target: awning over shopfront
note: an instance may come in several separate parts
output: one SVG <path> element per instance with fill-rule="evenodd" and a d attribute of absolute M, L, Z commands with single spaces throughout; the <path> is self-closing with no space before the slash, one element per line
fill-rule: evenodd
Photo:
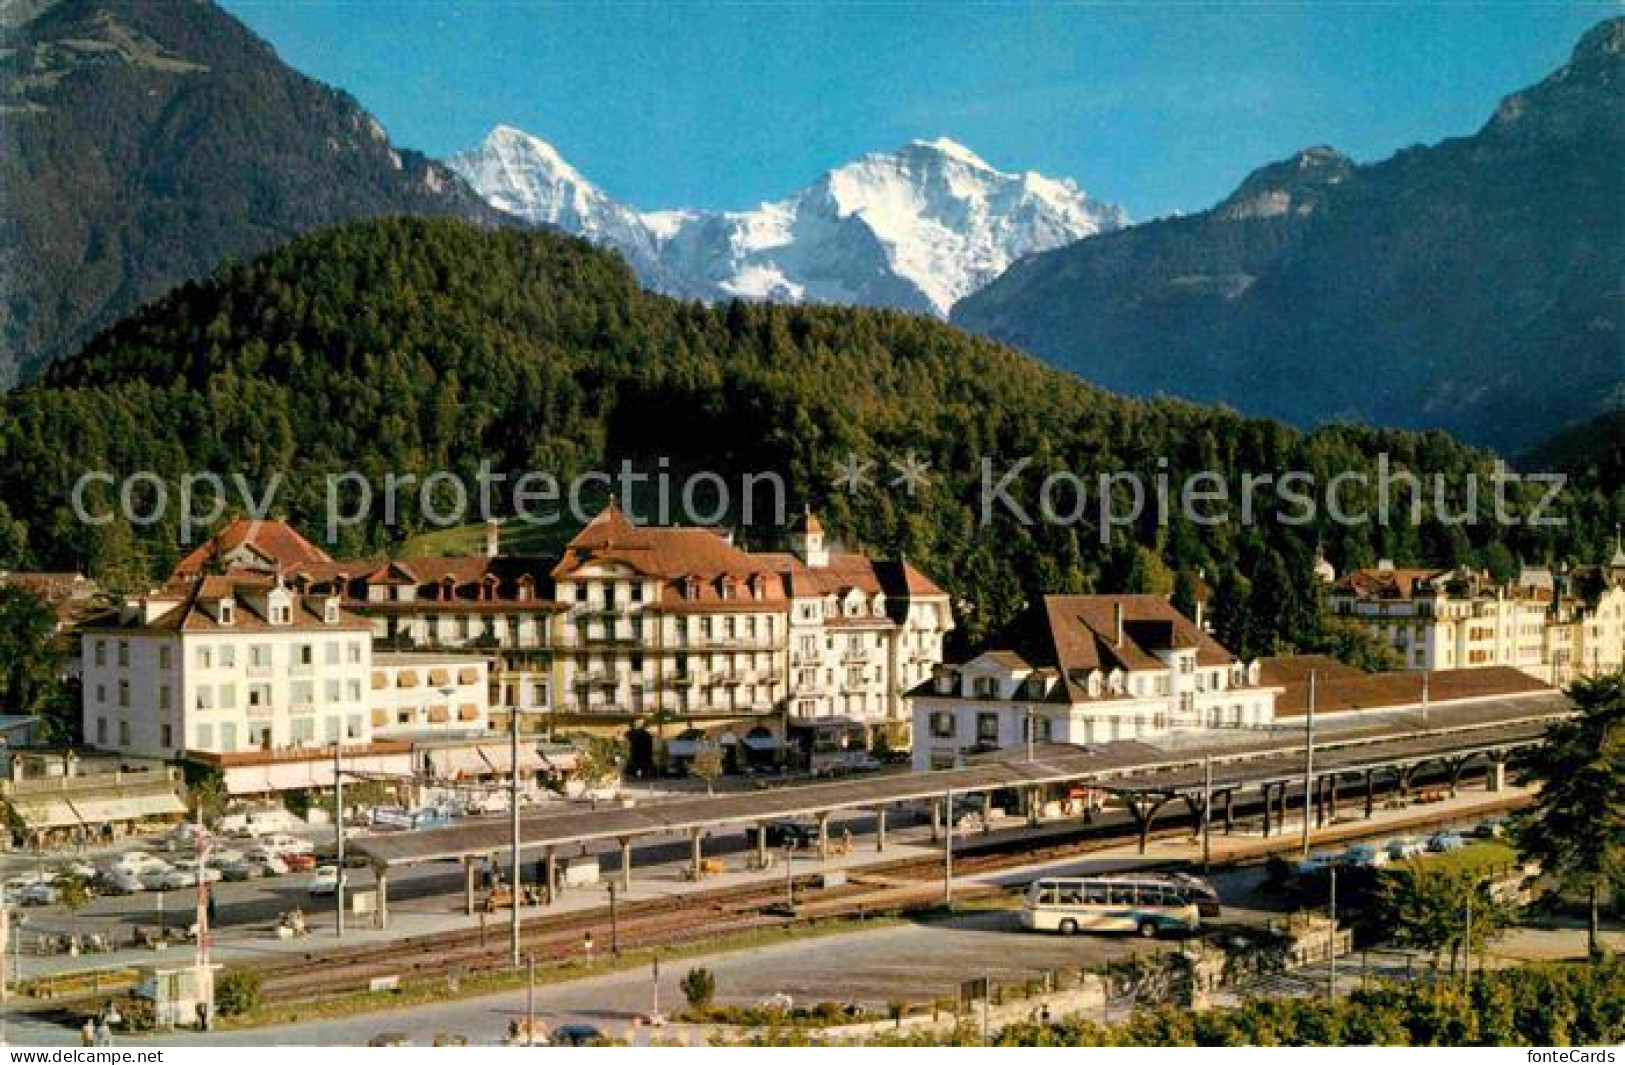
<path fill-rule="evenodd" d="M 742 743 L 749 750 L 759 752 L 768 752 L 778 750 L 781 746 L 781 741 L 765 729 L 754 729 L 743 738 Z"/>
<path fill-rule="evenodd" d="M 63 794 L 13 797 L 9 800 L 13 810 L 30 830 L 46 830 L 58 828 L 95 827 L 105 824 L 138 821 L 148 818 L 185 815 L 186 807 L 180 796 L 171 789 L 142 789 L 125 795 L 114 792 L 99 794 Z"/>
<path fill-rule="evenodd" d="M 62 798 L 18 798 L 9 799 L 11 808 L 30 830 L 45 830 L 64 827 L 79 827 L 82 823 L 73 807 Z"/>
<path fill-rule="evenodd" d="M 492 776 L 508 777 L 512 762 L 512 751 L 507 743 L 488 743 L 432 747 L 427 750 L 428 763 L 434 776 L 441 779 L 468 779 Z M 548 764 L 532 744 L 521 743 L 519 750 L 519 767 L 521 773 L 531 773 L 548 768 Z"/>
<path fill-rule="evenodd" d="M 698 754 L 706 741 L 705 733 L 697 729 L 688 729 L 666 742 L 666 752 L 668 757 L 681 758 L 691 758 Z"/>
<path fill-rule="evenodd" d="M 75 796 L 69 801 L 84 823 L 89 825 L 107 822 L 140 820 L 145 818 L 183 815 L 187 812 L 185 804 L 178 795 L 170 790 L 144 792 L 131 795 L 88 798 Z"/>

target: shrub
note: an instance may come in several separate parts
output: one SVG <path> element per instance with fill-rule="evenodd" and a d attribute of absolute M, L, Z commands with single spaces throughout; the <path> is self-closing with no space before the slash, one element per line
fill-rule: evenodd
<path fill-rule="evenodd" d="M 250 970 L 235 970 L 222 975 L 215 988 L 216 1010 L 220 1016 L 239 1016 L 256 1008 L 262 1003 L 262 986 L 260 974 Z"/>
<path fill-rule="evenodd" d="M 682 979 L 680 987 L 690 1008 L 697 1012 L 703 1013 L 709 1009 L 714 998 L 716 987 L 715 977 L 708 969 L 700 967 L 689 970 Z"/>
<path fill-rule="evenodd" d="M 129 997 L 118 1002 L 115 1007 L 120 1016 L 122 1029 L 129 1032 L 149 1032 L 155 1029 L 157 1021 L 154 1003 L 146 998 Z"/>

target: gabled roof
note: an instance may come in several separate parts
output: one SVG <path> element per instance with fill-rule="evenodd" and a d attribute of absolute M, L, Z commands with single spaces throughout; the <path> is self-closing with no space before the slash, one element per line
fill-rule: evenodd
<path fill-rule="evenodd" d="M 1178 649 L 1195 649 L 1199 665 L 1222 665 L 1234 662 L 1236 657 L 1180 613 L 1163 596 L 1151 594 L 1126 595 L 1060 595 L 1044 597 L 1049 633 L 1058 665 L 1064 672 L 1114 669 L 1166 669 L 1156 652 Z M 1123 615 L 1123 640 L 1117 640 L 1116 625 L 1119 607 Z"/>
<path fill-rule="evenodd" d="M 196 576 L 206 571 L 212 562 L 244 547 L 258 557 L 269 568 L 281 568 L 291 570 L 300 566 L 333 562 L 332 558 L 285 522 L 274 520 L 261 520 L 238 518 L 231 521 L 213 537 L 185 557 L 175 568 L 175 577 Z"/>
<path fill-rule="evenodd" d="M 852 588 L 867 596 L 882 594 L 891 599 L 946 597 L 946 593 L 931 580 L 905 560 L 878 559 L 858 553 L 831 552 L 825 565 L 809 566 L 799 557 L 791 553 L 775 552 L 753 555 L 783 575 L 790 595 L 797 598 L 845 595 Z"/>
<path fill-rule="evenodd" d="M 611 503 L 567 544 L 562 558 L 550 573 L 555 580 L 568 579 L 587 566 L 618 563 L 640 575 L 662 581 L 661 606 L 681 610 L 754 610 L 769 603 L 782 604 L 786 598 L 783 579 L 766 557 L 743 551 L 715 529 L 687 526 L 634 526 L 619 507 Z"/>
<path fill-rule="evenodd" d="M 1070 686 L 1078 685 L 1090 671 L 1164 670 L 1168 666 L 1156 652 L 1174 650 L 1195 650 L 1198 666 L 1225 666 L 1237 658 L 1179 612 L 1162 595 L 1061 595 L 1044 597 L 1048 636 L 1055 663 Z M 1117 623 L 1119 607 L 1123 623 L 1122 639 L 1118 640 Z"/>
<path fill-rule="evenodd" d="M 273 625 L 261 609 L 261 600 L 277 588 L 273 577 L 255 574 L 234 574 L 172 580 L 146 601 L 155 605 L 174 604 L 166 611 L 147 622 L 138 612 L 126 618 L 113 611 L 86 628 L 146 631 L 209 632 L 233 633 L 267 631 L 281 632 L 294 631 L 372 631 L 369 622 L 341 609 L 336 623 L 328 623 L 324 616 L 327 596 L 305 596 L 287 589 L 293 608 L 292 623 Z M 229 598 L 233 604 L 233 624 L 223 626 L 216 618 L 220 601 Z"/>
<path fill-rule="evenodd" d="M 1436 568 L 1371 568 L 1352 571 L 1341 578 L 1334 585 L 1336 592 L 1364 599 L 1410 599 L 1423 590 L 1431 594 L 1438 582 L 1451 575 L 1452 570 Z"/>
<path fill-rule="evenodd" d="M 988 660 L 1004 669 L 1014 671 L 1030 671 L 1033 667 L 1019 653 L 1009 650 L 992 650 L 983 653 L 965 664 L 966 669 L 979 661 Z"/>

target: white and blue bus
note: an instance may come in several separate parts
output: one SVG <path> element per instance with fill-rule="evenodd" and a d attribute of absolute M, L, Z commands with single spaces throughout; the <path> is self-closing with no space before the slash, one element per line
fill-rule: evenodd
<path fill-rule="evenodd" d="M 1132 932 L 1148 939 L 1166 933 L 1189 933 L 1199 929 L 1202 917 L 1218 915 L 1217 894 L 1204 882 L 1191 877 L 1113 876 L 1109 877 L 1059 877 L 1038 879 L 1029 886 L 1024 899 L 1021 924 L 1028 929 L 1074 934 L 1081 932 Z"/>

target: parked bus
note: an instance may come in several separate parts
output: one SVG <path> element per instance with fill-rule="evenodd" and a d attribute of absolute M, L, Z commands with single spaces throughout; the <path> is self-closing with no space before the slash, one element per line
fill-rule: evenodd
<path fill-rule="evenodd" d="M 1081 878 L 1044 878 L 1031 883 L 1026 894 L 1022 914 L 1023 927 L 1071 935 L 1080 932 L 1129 932 L 1148 938 L 1170 932 L 1193 932 L 1199 927 L 1204 910 L 1217 915 L 1216 895 L 1208 885 L 1193 878 L 1125 877 L 1089 877 Z"/>

